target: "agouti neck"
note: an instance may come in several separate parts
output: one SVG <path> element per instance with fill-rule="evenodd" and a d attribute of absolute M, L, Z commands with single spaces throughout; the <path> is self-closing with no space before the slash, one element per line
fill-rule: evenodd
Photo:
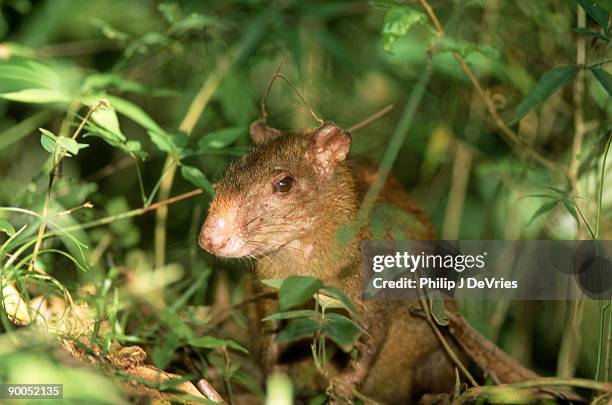
<path fill-rule="evenodd" d="M 301 238 L 292 241 L 278 250 L 259 259 L 257 265 L 257 272 L 260 279 L 281 278 L 291 275 L 309 275 L 319 278 L 324 282 L 329 282 L 349 276 L 353 267 L 358 266 L 360 254 L 359 246 L 361 242 L 360 237 L 344 238 L 345 230 L 352 226 L 359 206 L 358 196 L 355 185 L 353 174 L 348 164 L 342 164 L 336 168 L 333 180 L 319 190 L 317 195 L 312 197 L 321 200 L 321 212 L 317 213 L 315 223 L 310 232 Z"/>

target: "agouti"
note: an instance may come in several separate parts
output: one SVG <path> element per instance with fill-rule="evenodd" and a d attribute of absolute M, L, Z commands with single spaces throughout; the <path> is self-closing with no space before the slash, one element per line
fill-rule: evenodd
<path fill-rule="evenodd" d="M 419 307 L 419 302 L 363 300 L 362 295 L 361 242 L 372 237 L 367 224 L 358 232 L 358 237 L 339 241 L 338 231 L 353 225 L 362 200 L 377 172 L 376 165 L 347 160 L 351 143 L 351 135 L 332 123 L 326 123 L 316 130 L 302 133 L 288 133 L 268 127 L 258 121 L 251 126 L 251 136 L 256 146 L 240 160 L 232 163 L 216 186 L 216 193 L 201 231 L 199 242 L 202 248 L 216 255 L 231 258 L 249 257 L 255 259 L 257 279 L 283 278 L 290 275 L 311 275 L 339 288 L 354 302 L 366 331 L 357 345 L 358 355 L 347 363 L 336 376 L 338 395 L 348 399 L 355 391 L 385 404 L 415 403 L 423 393 L 449 392 L 454 382 L 453 366 L 424 317 L 411 315 L 411 309 Z M 409 229 L 405 229 L 405 239 L 434 239 L 435 235 L 423 212 L 419 210 L 397 181 L 390 177 L 383 188 L 377 203 L 392 205 L 414 220 Z M 273 336 L 265 335 L 266 328 L 261 327 L 260 345 L 265 369 L 269 371 L 278 365 L 283 350 L 273 343 Z M 260 307 L 258 321 L 277 310 L 274 302 L 264 301 Z M 384 224 L 389 240 L 393 234 L 393 223 Z"/>

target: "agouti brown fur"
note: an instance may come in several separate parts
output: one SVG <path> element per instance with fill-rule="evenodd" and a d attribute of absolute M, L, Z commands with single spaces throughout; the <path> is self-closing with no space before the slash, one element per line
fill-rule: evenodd
<path fill-rule="evenodd" d="M 338 236 L 339 231 L 353 225 L 364 196 L 376 176 L 377 168 L 371 163 L 347 160 L 351 139 L 349 134 L 330 122 L 315 130 L 302 133 L 285 133 L 256 122 L 250 130 L 256 146 L 240 160 L 232 163 L 216 186 L 216 193 L 200 236 L 200 246 L 213 254 L 226 257 L 250 257 L 256 259 L 256 274 L 258 279 L 284 278 L 290 275 L 310 275 L 339 288 L 354 302 L 366 331 L 357 345 L 358 355 L 335 375 L 339 397 L 349 398 L 355 390 L 378 401 L 392 404 L 413 403 L 424 393 L 450 391 L 454 381 L 453 368 L 426 319 L 411 314 L 410 309 L 421 307 L 417 301 L 393 301 L 363 300 L 362 295 L 361 242 L 373 238 L 366 223 L 358 232 L 358 236 L 344 240 Z M 410 228 L 404 230 L 405 239 L 435 239 L 434 231 L 427 219 L 395 179 L 389 178 L 376 203 L 391 205 L 413 219 Z M 292 374 L 292 367 L 278 364 L 283 348 L 273 343 L 273 335 L 266 335 L 267 328 L 260 327 L 259 345 L 264 368 L 269 371 L 282 366 Z M 262 301 L 257 321 L 278 310 L 274 302 Z M 388 239 L 392 239 L 394 223 L 384 224 Z"/>

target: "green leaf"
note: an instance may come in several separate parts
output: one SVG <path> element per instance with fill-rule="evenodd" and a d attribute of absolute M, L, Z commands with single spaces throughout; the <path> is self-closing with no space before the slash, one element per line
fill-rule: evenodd
<path fill-rule="evenodd" d="M 37 104 L 60 103 L 66 103 L 71 99 L 67 95 L 56 90 L 37 88 L 27 89 L 12 92 L 0 93 L 0 97 L 7 100 L 20 102 Z"/>
<path fill-rule="evenodd" d="M 285 328 L 277 335 L 276 340 L 278 342 L 287 342 L 297 340 L 303 338 L 312 336 L 318 331 L 322 329 L 322 325 L 318 322 L 311 319 L 296 319 L 289 322 Z"/>
<path fill-rule="evenodd" d="M 382 30 L 383 40 L 383 49 L 389 53 L 394 54 L 394 43 L 399 37 L 403 36 L 409 31 L 412 26 L 425 20 L 425 14 L 418 10 L 407 6 L 393 6 L 385 13 Z"/>
<path fill-rule="evenodd" d="M 186 146 L 188 142 L 188 137 L 186 133 L 182 132 L 169 133 L 165 132 L 148 131 L 148 134 L 152 142 L 157 146 L 159 150 L 169 153 L 175 153 L 182 150 Z"/>
<path fill-rule="evenodd" d="M 74 139 L 66 137 L 60 136 L 57 140 L 58 145 L 65 150 L 70 154 L 74 156 L 78 154 L 79 150 L 90 146 L 86 144 L 77 143 Z"/>
<path fill-rule="evenodd" d="M 41 144 L 46 151 L 52 154 L 55 153 L 56 143 L 57 137 L 51 132 L 45 129 L 41 128 L 38 129 L 41 131 Z"/>
<path fill-rule="evenodd" d="M 593 74 L 600 83 L 612 98 L 612 75 L 602 68 L 600 67 L 589 68 Z"/>
<path fill-rule="evenodd" d="M 599 26 L 606 32 L 608 31 L 608 12 L 599 5 L 591 0 L 576 0 L 577 3 L 585 10 L 588 15 L 596 21 Z"/>
<path fill-rule="evenodd" d="M 554 200 L 543 204 L 534 214 L 531 218 L 527 224 L 527 226 L 528 226 L 539 217 L 555 209 L 558 204 L 560 200 Z"/>
<path fill-rule="evenodd" d="M 321 290 L 320 295 L 327 294 L 339 301 L 341 304 L 342 308 L 346 309 L 350 314 L 354 316 L 359 316 L 356 308 L 352 302 L 341 290 L 336 287 L 332 286 L 324 286 Z"/>
<path fill-rule="evenodd" d="M 4 232 L 6 234 L 10 237 L 12 237 L 15 233 L 16 232 L 12 224 L 6 220 L 1 218 L 0 219 L 0 232 Z"/>
<path fill-rule="evenodd" d="M 273 321 L 286 319 L 303 318 L 315 317 L 319 314 L 313 310 L 295 310 L 291 311 L 281 312 L 275 313 L 263 319 L 265 321 Z"/>
<path fill-rule="evenodd" d="M 121 134 L 118 118 L 115 110 L 109 105 L 102 103 L 91 113 L 91 120 L 97 124 L 101 127 L 112 133 Z"/>
<path fill-rule="evenodd" d="M 346 352 L 350 351 L 352 347 L 357 340 L 361 332 L 361 328 L 354 322 L 345 316 L 334 313 L 330 313 L 325 316 L 325 321 L 323 331 L 327 337 L 336 343 L 340 348 Z"/>
<path fill-rule="evenodd" d="M 518 106 L 509 123 L 510 126 L 518 121 L 532 109 L 542 103 L 556 91 L 570 80 L 574 78 L 579 70 L 579 67 L 575 66 L 564 66 L 556 68 L 545 73 L 540 79 L 530 93 L 526 95 Z"/>
<path fill-rule="evenodd" d="M 226 128 L 210 133 L 198 141 L 198 146 L 200 150 L 216 149 L 220 149 L 232 143 L 237 139 L 243 134 L 247 133 L 247 127 L 243 126 L 234 127 Z"/>
<path fill-rule="evenodd" d="M 160 133 L 164 133 L 164 131 L 154 120 L 137 105 L 124 99 L 110 95 L 105 96 L 110 103 L 120 114 L 124 115 L 148 130 Z"/>
<path fill-rule="evenodd" d="M 563 204 L 565 208 L 572 216 L 576 221 L 579 221 L 577 212 L 575 206 L 575 205 L 572 201 L 565 199 L 563 200 Z"/>
<path fill-rule="evenodd" d="M 286 278 L 281 285 L 279 292 L 279 309 L 284 310 L 304 304 L 323 286 L 319 279 L 309 276 L 298 276 L 294 275 Z"/>
<path fill-rule="evenodd" d="M 228 347 L 248 354 L 250 352 L 241 345 L 234 341 L 229 339 L 220 339 L 210 336 L 204 336 L 200 337 L 197 337 L 189 340 L 189 344 L 195 347 L 212 349 L 219 348 L 227 346 Z"/>
<path fill-rule="evenodd" d="M 205 190 L 211 195 L 214 195 L 214 190 L 211 184 L 203 173 L 198 169 L 194 167 L 182 164 L 181 167 L 181 173 L 182 177 L 196 186 Z"/>

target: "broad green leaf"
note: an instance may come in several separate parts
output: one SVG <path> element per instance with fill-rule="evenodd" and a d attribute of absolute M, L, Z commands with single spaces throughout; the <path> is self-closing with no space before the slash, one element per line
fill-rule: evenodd
<path fill-rule="evenodd" d="M 361 332 L 361 328 L 354 322 L 345 316 L 334 313 L 328 313 L 326 317 L 323 329 L 325 336 L 335 342 L 340 348 L 346 352 L 350 351 L 352 347 L 357 340 Z"/>
<path fill-rule="evenodd" d="M 205 190 L 211 195 L 214 195 L 214 190 L 211 184 L 203 173 L 198 169 L 194 167 L 182 164 L 181 167 L 181 174 L 183 178 L 189 181 L 196 186 Z"/>
<path fill-rule="evenodd" d="M 581 28 L 574 28 L 573 31 L 586 36 L 600 39 L 607 42 L 611 39 L 604 35 L 599 31 Z"/>
<path fill-rule="evenodd" d="M 63 149 L 73 156 L 78 154 L 79 150 L 84 148 L 88 146 L 87 144 L 81 144 L 77 143 L 74 139 L 66 137 L 61 136 L 57 138 L 57 144 Z"/>
<path fill-rule="evenodd" d="M 12 224 L 6 220 L 1 218 L 0 219 L 0 232 L 4 232 L 6 234 L 10 237 L 12 237 L 15 233 L 16 232 Z"/>
<path fill-rule="evenodd" d="M 46 151 L 52 154 L 55 153 L 56 143 L 57 137 L 51 132 L 45 129 L 41 128 L 38 129 L 41 131 L 41 144 Z"/>
<path fill-rule="evenodd" d="M 319 279 L 309 276 L 295 276 L 286 277 L 281 286 L 279 292 L 279 309 L 284 310 L 304 304 L 313 297 L 314 293 L 318 291 L 323 285 Z"/>
<path fill-rule="evenodd" d="M 149 87 L 135 81 L 123 78 L 115 74 L 101 73 L 99 74 L 93 74 L 87 77 L 83 86 L 85 90 L 98 91 L 103 91 L 111 88 L 116 89 L 122 92 L 126 92 L 154 96 L 177 96 L 181 94 L 175 90 L 164 88 L 157 88 Z"/>
<path fill-rule="evenodd" d="M 525 96 L 518 106 L 509 123 L 511 125 L 515 123 L 525 115 L 532 109 L 536 107 L 542 103 L 556 91 L 570 80 L 574 78 L 579 70 L 579 67 L 575 66 L 564 66 L 556 68 L 545 73 L 540 79 L 530 93 Z"/>
<path fill-rule="evenodd" d="M 307 337 L 313 336 L 317 331 L 321 330 L 323 326 L 318 322 L 311 319 L 296 319 L 289 322 L 285 328 L 276 336 L 276 341 L 281 342 L 287 342 L 296 340 Z"/>
<path fill-rule="evenodd" d="M 0 93 L 0 97 L 7 100 L 20 102 L 37 104 L 60 103 L 66 103 L 70 100 L 69 96 L 56 90 L 39 88 L 34 88 L 30 89 L 26 89 L 13 92 Z"/>
<path fill-rule="evenodd" d="M 602 68 L 600 67 L 595 67 L 590 69 L 594 75 L 610 96 L 612 97 L 612 75 Z"/>
<path fill-rule="evenodd" d="M 147 132 L 151 140 L 159 150 L 168 153 L 172 152 L 174 150 L 174 146 L 171 141 L 171 140 L 166 132 L 160 132 L 148 130 Z"/>
<path fill-rule="evenodd" d="M 394 43 L 399 37 L 403 36 L 416 24 L 425 20 L 425 14 L 420 11 L 408 6 L 394 6 L 387 11 L 384 17 L 382 33 L 383 35 L 383 46 L 386 51 L 392 54 L 394 53 Z"/>
<path fill-rule="evenodd" d="M 559 202 L 559 200 L 554 200 L 545 203 L 535 212 L 527 224 L 527 226 L 528 226 L 539 217 L 555 209 Z"/>
<path fill-rule="evenodd" d="M 600 25 L 604 32 L 608 32 L 608 12 L 595 2 L 591 0 L 575 0 L 586 12 L 592 18 Z"/>
<path fill-rule="evenodd" d="M 286 319 L 303 318 L 311 317 L 315 317 L 319 314 L 313 310 L 295 310 L 293 311 L 281 312 L 275 313 L 263 319 L 265 321 L 273 321 Z"/>
<path fill-rule="evenodd" d="M 347 310 L 350 314 L 354 316 L 358 316 L 357 310 L 352 302 L 341 290 L 336 287 L 332 286 L 324 286 L 321 290 L 320 295 L 324 294 L 328 294 L 337 300 L 341 303 L 343 308 Z"/>
<path fill-rule="evenodd" d="M 224 347 L 225 346 L 248 354 L 250 352 L 241 345 L 234 341 L 229 339 L 220 339 L 210 336 L 203 336 L 190 339 L 189 342 L 190 345 L 195 347 L 212 349 Z"/>
<path fill-rule="evenodd" d="M 200 150 L 215 149 L 220 149 L 232 143 L 237 139 L 243 134 L 247 132 L 247 127 L 243 126 L 239 126 L 235 127 L 226 128 L 210 133 L 198 141 L 198 146 Z"/>
<path fill-rule="evenodd" d="M 103 103 L 99 105 L 91 114 L 91 120 L 101 127 L 112 133 L 121 134 L 121 132 L 117 115 L 114 109 L 110 106 Z"/>
<path fill-rule="evenodd" d="M 186 133 L 180 132 L 169 133 L 165 132 L 147 131 L 150 138 L 153 143 L 162 151 L 169 153 L 180 151 L 186 146 L 188 142 L 188 137 Z"/>
<path fill-rule="evenodd" d="M 110 103 L 120 114 L 124 115 L 148 130 L 160 133 L 164 133 L 164 130 L 146 113 L 140 107 L 133 103 L 124 99 L 110 95 L 106 95 L 105 97 Z"/>

